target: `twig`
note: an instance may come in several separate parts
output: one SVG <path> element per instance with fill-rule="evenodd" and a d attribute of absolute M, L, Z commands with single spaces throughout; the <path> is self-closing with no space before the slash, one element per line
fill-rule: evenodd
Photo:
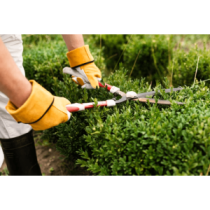
<path fill-rule="evenodd" d="M 155 67 L 159 75 L 159 78 L 161 81 L 161 83 L 163 83 L 162 80 L 163 81 L 161 76 L 162 76 L 157 65 L 155 56 L 154 51 L 153 45 L 151 51 L 152 51 L 152 55 Z"/>
<path fill-rule="evenodd" d="M 115 70 L 124 52 L 126 48 L 126 44 L 125 44 L 122 52 L 114 68 L 114 70 Z M 128 37 L 128 39 L 127 43 L 130 41 L 131 37 Z"/>
<path fill-rule="evenodd" d="M 101 67 L 101 33 L 100 35 L 100 54 L 99 52 L 100 65 Z"/>
<path fill-rule="evenodd" d="M 173 60 L 172 67 L 171 80 L 171 84 L 173 87 L 173 72 L 174 62 L 174 58 Z"/>
<path fill-rule="evenodd" d="M 118 55 L 116 54 L 113 55 L 106 59 L 108 60 Z"/>
<path fill-rule="evenodd" d="M 198 56 L 198 59 L 196 69 L 194 80 L 194 84 L 193 84 L 194 86 L 196 78 L 197 74 L 198 66 L 200 56 Z"/>
<path fill-rule="evenodd" d="M 209 81 L 210 79 L 206 79 L 208 80 L 203 80 L 203 82 Z"/>
<path fill-rule="evenodd" d="M 130 77 L 132 73 L 134 68 L 139 55 L 141 50 L 140 49 L 136 58 L 133 66 L 129 76 Z"/>
<path fill-rule="evenodd" d="M 208 174 L 210 170 L 210 165 L 209 165 L 206 175 L 208 175 Z"/>

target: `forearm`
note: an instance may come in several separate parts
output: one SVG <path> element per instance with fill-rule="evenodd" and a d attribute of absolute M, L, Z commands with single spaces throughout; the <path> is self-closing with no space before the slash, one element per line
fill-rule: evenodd
<path fill-rule="evenodd" d="M 26 100 L 27 100 L 31 93 L 32 88 L 30 83 L 22 74 L 18 68 L 14 61 L 1 39 L 0 40 L 0 91 L 7 95 L 8 97 L 15 106 L 18 107 L 22 106 Z"/>
<path fill-rule="evenodd" d="M 84 42 L 83 35 L 79 34 L 67 34 L 69 35 L 65 34 L 67 35 L 62 35 L 68 49 L 68 51 L 70 51 L 80 47 L 84 46 Z"/>

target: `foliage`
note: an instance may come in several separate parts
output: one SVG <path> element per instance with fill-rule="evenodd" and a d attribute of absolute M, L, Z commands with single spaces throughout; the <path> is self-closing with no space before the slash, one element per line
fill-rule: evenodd
<path fill-rule="evenodd" d="M 130 101 L 120 104 L 113 108 L 99 107 L 72 114 L 70 121 L 50 129 L 44 132 L 43 139 L 47 139 L 56 144 L 57 149 L 69 159 L 73 157 L 77 159 L 77 163 L 85 167 L 93 173 L 101 175 L 192 175 L 207 174 L 210 163 L 210 113 L 209 109 L 210 93 L 204 82 L 196 83 L 190 87 L 185 87 L 182 91 L 169 94 L 164 93 L 163 86 L 159 85 L 155 87 L 157 94 L 155 99 L 166 99 L 172 101 L 172 106 L 168 106 Z M 64 44 L 56 40 L 51 40 L 50 43 L 40 41 L 38 46 L 35 45 L 24 52 L 24 65 L 27 76 L 35 79 L 54 94 L 68 98 L 73 103 L 81 103 L 93 101 L 97 104 L 97 101 L 110 99 L 114 96 L 103 88 L 92 90 L 82 89 L 72 82 L 69 75 L 62 75 L 62 68 L 67 65 L 67 60 L 65 56 L 66 49 Z M 138 93 L 152 90 L 150 84 L 143 79 L 133 79 L 128 77 L 130 71 L 124 69 L 124 64 L 121 64 L 118 70 L 111 74 L 107 77 L 103 77 L 103 83 L 107 82 L 118 87 L 125 92 L 132 90 Z M 168 62 L 168 58 L 164 55 L 168 42 L 162 36 L 157 36 L 158 43 L 162 43 L 160 49 L 153 43 L 151 36 L 145 41 L 149 47 L 145 47 L 145 52 L 149 53 L 152 48 L 160 50 L 160 54 L 155 54 L 155 57 L 163 59 L 163 62 Z M 131 46 L 127 51 L 136 55 L 134 43 L 139 47 L 138 49 L 144 48 L 144 43 L 138 43 L 139 38 L 136 34 L 129 42 Z M 90 51 L 98 58 L 99 65 L 105 65 L 100 48 L 95 48 Z M 186 102 L 184 106 L 177 105 L 174 101 L 179 101 Z M 176 67 L 179 64 L 174 63 L 174 72 L 177 72 Z M 164 85 L 169 88 L 169 84 L 165 81 Z M 190 61 L 197 62 L 197 58 Z M 151 62 L 146 61 L 150 67 Z M 128 56 L 130 60 L 137 58 L 132 58 Z"/>
<path fill-rule="evenodd" d="M 48 34 L 41 35 L 28 34 L 26 35 L 22 35 L 22 39 L 25 47 L 25 50 L 30 49 L 32 47 L 34 47 L 34 45 L 38 45 L 38 44 L 47 42 L 56 40 L 58 41 L 62 40 L 62 36 L 60 35 L 46 35 Z"/>
<path fill-rule="evenodd" d="M 8 171 L 7 167 L 3 169 L 1 173 L 0 171 L 0 176 L 8 176 L 9 175 L 9 171 Z"/>
<path fill-rule="evenodd" d="M 123 52 L 122 45 L 126 43 L 127 42 L 126 37 L 127 35 L 120 34 L 114 35 L 106 34 L 102 34 L 104 35 L 91 35 L 90 39 L 91 39 L 94 44 L 98 47 L 103 48 L 103 51 L 107 69 L 109 69 L 109 71 L 115 70 L 120 62 L 123 62 Z"/>
<path fill-rule="evenodd" d="M 209 79 L 210 71 L 210 61 L 209 63 L 210 57 L 210 51 L 206 49 L 204 44 L 204 49 L 198 49 L 197 45 L 196 45 L 192 48 L 190 48 L 189 52 L 185 52 L 184 50 L 177 49 L 174 54 L 174 58 L 170 68 L 171 70 L 173 67 L 173 85 L 176 86 L 182 85 L 186 85 L 190 86 L 194 83 L 195 75 L 197 80 L 205 80 Z M 196 72 L 196 68 L 197 70 L 197 75 Z"/>
<path fill-rule="evenodd" d="M 128 37 L 128 43 L 124 47 L 126 48 L 124 54 L 124 66 L 129 70 L 129 74 L 134 78 L 140 78 L 144 77 L 146 80 L 154 85 L 156 81 L 163 82 L 163 78 L 169 73 L 167 67 L 171 59 L 172 53 L 171 40 L 170 36 L 160 35 L 137 35 L 133 36 L 133 35 Z"/>
<path fill-rule="evenodd" d="M 130 75 L 134 78 L 139 78 L 144 77 L 148 82 L 153 83 L 153 87 L 157 81 L 162 82 L 162 79 L 169 73 L 167 67 L 171 60 L 173 46 L 172 41 L 172 36 L 158 35 L 92 35 L 91 39 L 95 41 L 96 46 L 103 47 L 103 51 L 106 65 L 108 71 L 114 71 L 119 68 L 118 64 L 121 63 L 129 70 L 128 73 Z"/>
<path fill-rule="evenodd" d="M 50 138 L 54 137 L 57 147 L 65 156 L 69 158 L 77 152 L 77 163 L 88 168 L 93 174 L 108 175 L 193 175 L 206 174 L 210 161 L 210 148 L 209 127 L 210 123 L 209 119 L 210 115 L 209 109 L 210 95 L 209 90 L 204 83 L 194 85 L 192 88 L 187 87 L 179 93 L 168 94 L 164 94 L 161 87 L 155 87 L 162 92 L 156 98 L 180 101 L 185 101 L 186 105 L 182 106 L 174 104 L 170 107 L 159 105 L 144 104 L 132 101 L 125 103 L 113 108 L 101 108 L 97 107 L 92 110 L 87 110 L 83 112 L 74 113 L 71 119 L 68 123 L 62 124 L 45 132 L 45 138 Z M 64 90 L 62 96 L 74 98 L 72 102 L 87 102 L 92 100 L 97 97 L 98 100 L 110 99 L 113 96 L 104 89 L 88 90 L 78 89 L 75 84 L 70 83 L 64 78 L 64 84 L 60 84 L 62 89 L 65 86 L 71 87 L 69 96 Z M 141 92 L 150 91 L 150 85 L 138 80 L 132 81 L 126 77 L 126 72 L 122 70 L 116 72 L 105 80 L 113 85 L 117 85 L 125 92 L 132 89 L 137 92 Z M 121 77 L 121 82 L 118 81 Z"/>
<path fill-rule="evenodd" d="M 209 89 L 202 83 L 191 88 L 187 87 L 182 92 L 167 96 L 163 92 L 161 98 L 168 99 L 172 98 L 177 100 L 186 102 L 186 106 L 179 106 L 174 103 L 171 107 L 165 107 L 158 105 L 142 104 L 134 102 L 129 102 L 121 109 L 117 107 L 112 115 L 107 116 L 106 120 L 102 119 L 99 113 L 95 112 L 91 121 L 95 122 L 86 127 L 86 132 L 85 139 L 91 150 L 91 152 L 80 150 L 79 154 L 83 157 L 78 160 L 79 164 L 86 167 L 94 173 L 102 175 L 182 175 L 193 175 L 206 174 L 210 163 L 210 142 L 209 133 L 210 119 L 209 105 L 210 96 Z"/>
<path fill-rule="evenodd" d="M 56 88 L 52 86 L 55 80 L 63 81 L 63 68 L 70 65 L 66 56 L 67 50 L 66 46 L 63 40 L 59 36 L 52 38 L 47 41 L 42 38 L 34 38 L 35 40 L 39 40 L 38 45 L 31 43 L 29 49 L 27 46 L 29 42 L 24 43 L 24 51 L 23 55 L 24 59 L 23 63 L 26 73 L 26 77 L 29 79 L 34 79 L 42 85 L 48 90 L 54 94 L 54 88 Z M 94 48 L 94 50 L 90 44 L 90 49 L 94 57 L 96 65 L 103 70 L 104 66 L 103 62 L 104 58 L 100 54 L 99 56 L 100 49 Z"/>

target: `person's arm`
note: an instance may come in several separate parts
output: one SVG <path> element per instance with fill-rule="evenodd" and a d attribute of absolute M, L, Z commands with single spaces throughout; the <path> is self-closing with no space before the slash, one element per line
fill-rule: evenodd
<path fill-rule="evenodd" d="M 100 71 L 96 65 L 94 63 L 94 59 L 90 52 L 89 47 L 88 45 L 84 45 L 84 43 L 83 36 L 74 34 L 75 35 L 62 35 L 68 49 L 67 57 L 71 68 L 67 67 L 63 69 L 63 72 L 71 75 L 74 82 L 82 86 L 82 88 L 86 88 L 90 89 L 94 88 L 99 87 L 98 81 L 100 81 L 102 76 Z"/>
<path fill-rule="evenodd" d="M 65 98 L 59 97 L 55 97 L 49 92 L 35 81 L 33 80 L 28 81 L 22 74 L 18 68 L 10 54 L 0 38 L 0 91 L 7 95 L 10 99 L 7 104 L 5 108 L 13 117 L 17 122 L 21 122 L 26 124 L 30 124 L 34 130 L 45 130 L 52 127 L 65 122 L 69 120 L 71 115 L 66 109 L 66 105 L 70 104 L 70 101 Z"/>
<path fill-rule="evenodd" d="M 79 34 L 66 34 L 61 36 L 63 37 L 63 38 L 65 42 L 68 49 L 68 51 L 70 51 L 80 47 L 84 46 L 84 42 L 83 35 Z"/>
<path fill-rule="evenodd" d="M 31 94 L 32 88 L 30 83 L 22 74 L 15 63 L 9 52 L 5 46 L 1 39 L 0 40 L 0 91 L 7 95 L 8 97 L 15 106 L 18 107 L 22 106 L 29 96 Z"/>

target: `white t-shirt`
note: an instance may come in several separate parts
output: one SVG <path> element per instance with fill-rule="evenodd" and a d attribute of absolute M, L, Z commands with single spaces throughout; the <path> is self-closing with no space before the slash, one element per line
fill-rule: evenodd
<path fill-rule="evenodd" d="M 25 72 L 23 66 L 23 59 L 22 54 L 23 50 L 22 39 L 21 34 L 0 34 L 0 37 L 3 42 L 10 53 L 16 64 L 24 76 L 25 76 Z M 7 97 L 1 92 L 0 91 L 0 95 L 4 97 Z"/>

